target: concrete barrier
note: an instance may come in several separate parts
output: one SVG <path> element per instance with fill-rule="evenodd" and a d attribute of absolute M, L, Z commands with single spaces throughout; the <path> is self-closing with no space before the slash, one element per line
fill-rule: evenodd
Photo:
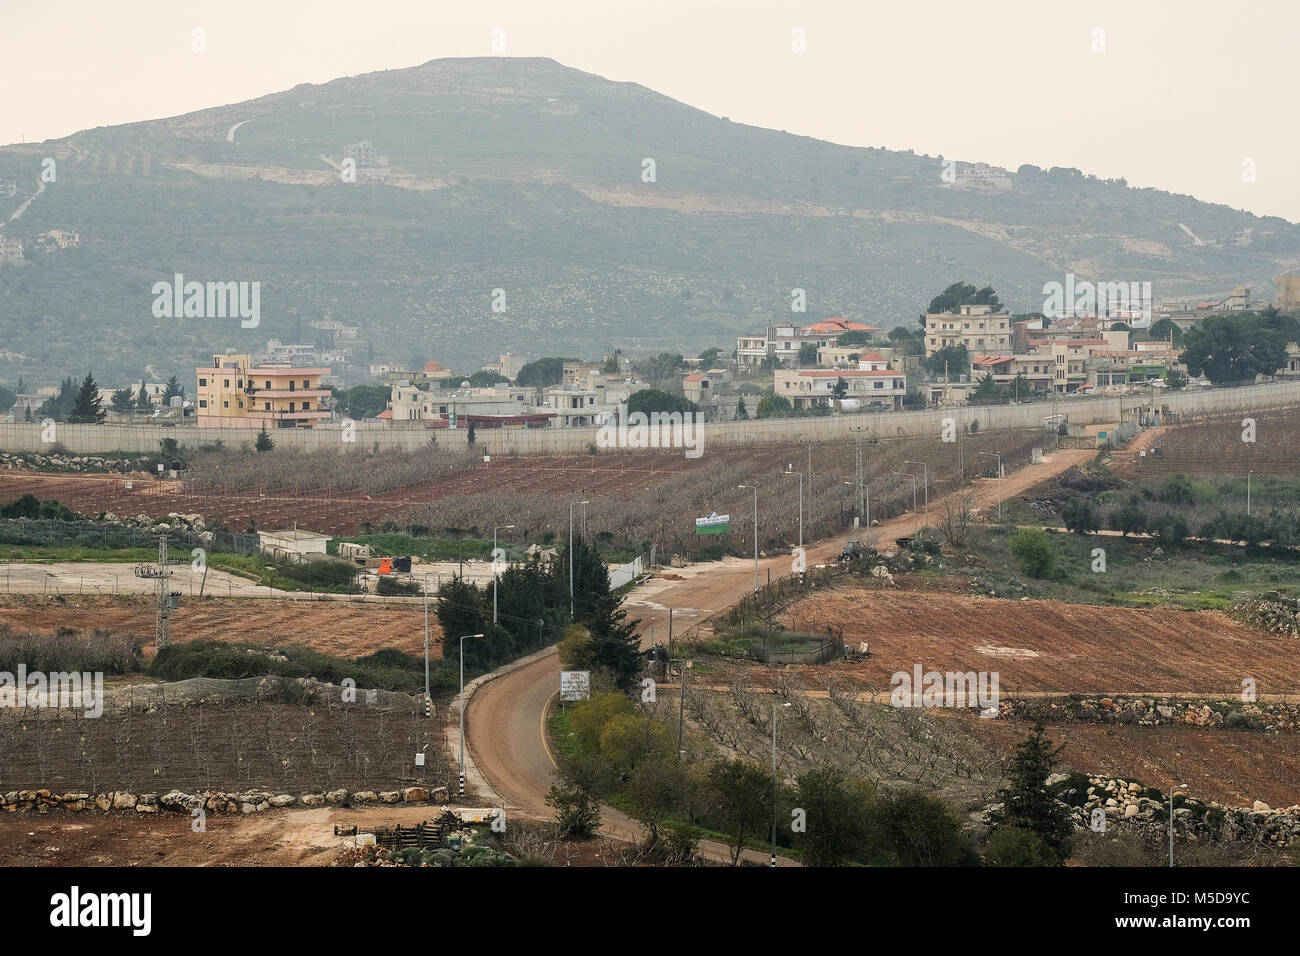
<path fill-rule="evenodd" d="M 1077 399 L 1004 406 L 970 406 L 912 411 L 834 415 L 820 418 L 756 420 L 702 424 L 703 449 L 772 443 L 817 443 L 858 438 L 938 437 L 948 418 L 958 429 L 997 430 L 1047 427 L 1049 417 L 1059 413 L 1075 426 L 1121 421 L 1123 411 L 1145 403 L 1146 395 Z M 172 438 L 188 450 L 220 440 L 226 448 L 252 450 L 259 429 L 172 427 L 156 425 L 56 425 L 53 443 L 43 441 L 40 423 L 0 423 L 0 450 L 49 453 L 57 445 L 76 455 L 159 451 L 162 439 Z M 339 424 L 309 429 L 278 430 L 271 433 L 277 448 L 303 451 L 376 452 L 416 449 L 432 445 L 459 450 L 467 446 L 468 429 L 430 429 L 356 424 L 351 443 Z M 1230 389 L 1161 390 L 1155 401 L 1176 413 L 1225 412 L 1300 404 L 1300 382 L 1284 382 Z M 598 427 L 573 429 L 477 429 L 475 447 L 486 454 L 583 454 L 598 444 Z"/>

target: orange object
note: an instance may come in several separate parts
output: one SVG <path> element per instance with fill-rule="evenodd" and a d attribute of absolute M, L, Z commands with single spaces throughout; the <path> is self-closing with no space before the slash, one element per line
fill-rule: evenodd
<path fill-rule="evenodd" d="M 392 573 L 392 558 L 383 558 L 377 570 L 377 574 L 384 575 Z"/>

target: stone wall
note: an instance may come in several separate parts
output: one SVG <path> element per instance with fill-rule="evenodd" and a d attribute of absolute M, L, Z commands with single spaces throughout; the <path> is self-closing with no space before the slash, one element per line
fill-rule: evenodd
<path fill-rule="evenodd" d="M 46 789 L 14 791 L 0 795 L 0 810 L 11 813 L 25 811 L 47 813 L 52 810 L 109 812 L 115 810 L 141 813 L 178 812 L 190 813 L 200 808 L 209 813 L 246 814 L 293 807 L 356 806 L 405 803 L 410 804 L 443 803 L 447 801 L 448 788 L 407 787 L 399 790 L 375 792 L 340 789 L 318 793 L 294 794 L 260 790 L 251 790 L 235 792 L 207 791 L 192 794 L 174 790 L 162 795 L 151 793 L 138 795 L 123 791 L 113 791 L 95 794 L 80 792 L 54 793 Z"/>

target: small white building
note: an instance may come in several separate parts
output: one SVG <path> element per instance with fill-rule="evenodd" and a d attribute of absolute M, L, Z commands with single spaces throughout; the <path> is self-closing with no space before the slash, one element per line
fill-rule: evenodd
<path fill-rule="evenodd" d="M 326 556 L 329 536 L 313 532 L 296 529 L 258 531 L 259 544 L 262 550 L 267 556 L 278 559 L 298 563 Z"/>

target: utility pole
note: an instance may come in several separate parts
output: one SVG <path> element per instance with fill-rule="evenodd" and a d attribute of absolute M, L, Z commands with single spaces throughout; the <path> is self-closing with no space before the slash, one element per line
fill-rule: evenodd
<path fill-rule="evenodd" d="M 431 709 L 429 663 L 429 630 L 428 607 L 427 577 L 424 589 L 424 683 L 425 715 L 428 719 L 431 715 Z"/>
<path fill-rule="evenodd" d="M 160 535 L 159 549 L 158 604 L 156 632 L 156 649 L 162 649 L 170 644 L 170 628 L 169 623 L 170 595 L 168 585 L 169 572 L 168 563 L 167 535 Z"/>
<path fill-rule="evenodd" d="M 758 565 L 758 523 L 757 500 L 757 486 L 755 484 L 750 486 L 742 485 L 737 486 L 741 489 L 750 488 L 753 493 L 753 551 L 754 573 L 754 591 L 756 595 L 759 589 L 758 576 L 759 572 Z"/>
<path fill-rule="evenodd" d="M 505 529 L 511 529 L 515 527 L 514 523 L 506 526 L 500 526 L 494 527 L 493 532 L 492 568 L 493 576 L 493 624 L 495 629 L 498 618 L 497 606 L 498 606 L 497 596 L 499 577 L 499 573 L 497 563 L 498 558 L 497 543 L 497 531 Z"/>
<path fill-rule="evenodd" d="M 679 759 L 680 759 L 682 751 L 684 716 L 686 660 L 680 662 L 680 670 L 679 679 L 680 687 L 679 720 L 677 747 Z"/>
<path fill-rule="evenodd" d="M 998 516 L 1000 522 L 1002 518 L 1002 467 L 999 453 L 980 453 L 980 457 L 995 457 L 997 461 L 998 499 Z"/>

